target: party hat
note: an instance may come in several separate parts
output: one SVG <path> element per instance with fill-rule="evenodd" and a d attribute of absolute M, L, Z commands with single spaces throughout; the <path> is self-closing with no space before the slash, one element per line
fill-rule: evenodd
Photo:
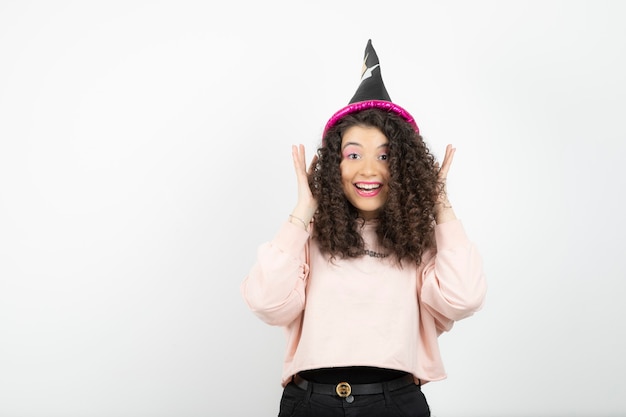
<path fill-rule="evenodd" d="M 413 126 L 415 130 L 419 133 L 419 129 L 414 119 L 411 114 L 400 106 L 392 102 L 384 84 L 381 73 L 379 59 L 370 39 L 367 43 L 365 50 L 361 77 L 361 81 L 349 104 L 338 111 L 330 118 L 325 127 L 324 134 L 341 119 L 347 115 L 352 113 L 371 108 L 377 108 L 399 114 L 402 117 Z"/>

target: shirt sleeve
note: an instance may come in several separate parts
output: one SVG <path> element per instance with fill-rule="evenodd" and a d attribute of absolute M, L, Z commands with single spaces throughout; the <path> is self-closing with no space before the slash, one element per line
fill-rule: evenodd
<path fill-rule="evenodd" d="M 304 308 L 305 302 L 305 289 L 309 271 L 308 258 L 307 254 L 309 234 L 301 228 L 289 222 L 285 222 L 273 240 L 260 245 L 255 263 L 241 285 L 242 295 L 248 306 L 257 316 L 270 325 L 287 325 L 300 316 Z"/>
<path fill-rule="evenodd" d="M 437 250 L 435 255 L 427 261 L 422 273 L 422 282 L 420 296 L 420 300 L 434 317 L 439 331 L 449 331 L 454 322 L 470 316 L 483 307 L 487 287 L 483 269 L 482 258 L 476 246 L 467 237 L 461 221 L 459 219 L 439 224 L 435 227 L 435 234 Z"/>

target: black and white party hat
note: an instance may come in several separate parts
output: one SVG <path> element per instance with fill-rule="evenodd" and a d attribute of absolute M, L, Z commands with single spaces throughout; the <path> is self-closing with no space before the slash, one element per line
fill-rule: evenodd
<path fill-rule="evenodd" d="M 361 81 L 354 95 L 348 105 L 339 110 L 330 118 L 325 127 L 324 134 L 342 118 L 349 114 L 370 108 L 377 108 L 396 113 L 402 117 L 413 126 L 418 133 L 419 129 L 413 117 L 403 108 L 392 102 L 384 84 L 381 73 L 379 59 L 370 39 L 367 43 L 365 50 L 361 77 Z"/>

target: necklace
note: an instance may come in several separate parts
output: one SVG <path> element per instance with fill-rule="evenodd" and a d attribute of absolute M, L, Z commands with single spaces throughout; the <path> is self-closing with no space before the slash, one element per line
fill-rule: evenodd
<path fill-rule="evenodd" d="M 380 258 L 384 258 L 388 256 L 388 254 L 385 254 L 373 251 L 368 249 L 364 249 L 362 253 L 371 257 Z"/>

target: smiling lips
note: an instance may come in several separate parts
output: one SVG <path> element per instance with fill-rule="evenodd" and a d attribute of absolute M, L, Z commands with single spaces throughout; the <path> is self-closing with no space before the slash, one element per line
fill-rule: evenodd
<path fill-rule="evenodd" d="M 382 188 L 382 184 L 378 182 L 359 182 L 354 184 L 356 191 L 359 196 L 366 197 L 373 197 L 379 194 Z"/>

